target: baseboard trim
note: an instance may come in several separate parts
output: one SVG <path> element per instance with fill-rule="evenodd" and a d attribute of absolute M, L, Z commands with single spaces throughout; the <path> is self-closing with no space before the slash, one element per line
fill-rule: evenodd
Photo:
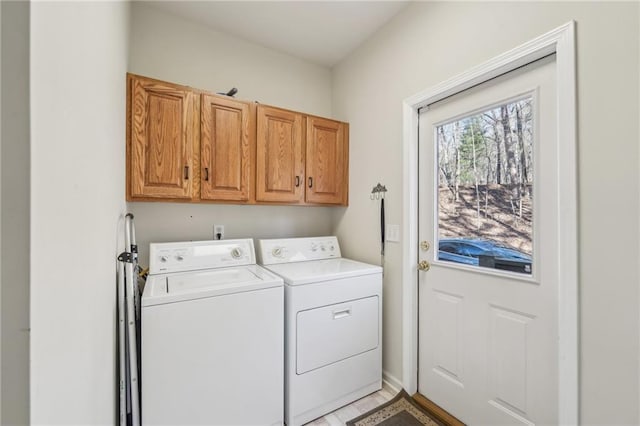
<path fill-rule="evenodd" d="M 389 388 L 396 393 L 397 393 L 403 388 L 401 380 L 398 379 L 387 371 L 383 370 L 383 374 L 382 378 L 383 382 L 383 386 L 385 386 Z"/>

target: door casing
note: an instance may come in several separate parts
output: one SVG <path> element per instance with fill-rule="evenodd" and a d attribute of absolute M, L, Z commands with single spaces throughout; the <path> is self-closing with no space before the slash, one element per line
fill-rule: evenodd
<path fill-rule="evenodd" d="M 402 277 L 403 299 L 402 339 L 403 343 L 403 386 L 411 395 L 417 391 L 418 341 L 417 325 L 418 321 L 418 272 L 416 266 L 418 262 L 418 132 L 419 109 L 551 54 L 556 53 L 557 91 L 557 122 L 559 195 L 558 208 L 559 287 L 558 292 L 559 343 L 558 348 L 559 383 L 558 396 L 559 424 L 579 425 L 578 293 L 577 174 L 576 152 L 577 140 L 575 46 L 575 22 L 571 21 L 555 29 L 496 57 L 468 71 L 405 99 L 403 105 L 403 189 L 405 196 L 403 202 L 403 251 Z"/>

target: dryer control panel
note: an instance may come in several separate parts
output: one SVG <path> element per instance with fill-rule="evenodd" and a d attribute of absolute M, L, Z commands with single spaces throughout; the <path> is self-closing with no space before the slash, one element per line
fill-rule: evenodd
<path fill-rule="evenodd" d="M 267 265 L 336 258 L 341 258 L 341 253 L 337 237 L 333 236 L 325 237 L 296 238 L 284 239 L 269 239 L 257 241 L 257 255 L 260 264 Z"/>
<path fill-rule="evenodd" d="M 256 264 L 255 251 L 252 239 L 239 239 L 235 240 L 227 240 L 166 243 L 150 243 L 150 274 L 187 271 Z"/>

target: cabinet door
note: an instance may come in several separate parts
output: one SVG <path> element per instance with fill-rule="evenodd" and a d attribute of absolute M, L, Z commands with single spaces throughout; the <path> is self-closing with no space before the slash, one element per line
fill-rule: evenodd
<path fill-rule="evenodd" d="M 201 199 L 208 200 L 249 201 L 251 190 L 251 160 L 254 143 L 252 122 L 249 103 L 210 95 L 202 95 L 201 114 Z"/>
<path fill-rule="evenodd" d="M 303 122 L 301 114 L 270 107 L 258 105 L 257 112 L 257 143 L 256 166 L 256 200 L 270 202 L 304 203 L 304 167 L 303 158 L 304 146 L 302 126 Z"/>
<path fill-rule="evenodd" d="M 145 78 L 129 75 L 128 80 L 129 85 L 128 136 L 128 198 L 190 199 L 193 195 L 193 155 L 198 123 L 198 107 L 197 96 L 187 88 Z"/>
<path fill-rule="evenodd" d="M 306 186 L 306 202 L 313 203 L 347 205 L 348 197 L 348 124 L 315 117 L 307 117 L 306 144 L 306 171 L 307 175 Z"/>

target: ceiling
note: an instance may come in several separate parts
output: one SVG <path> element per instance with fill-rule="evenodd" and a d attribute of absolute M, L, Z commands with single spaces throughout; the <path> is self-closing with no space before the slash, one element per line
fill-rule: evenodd
<path fill-rule="evenodd" d="M 404 0 L 380 1 L 362 1 L 162 1 L 144 2 L 154 7 L 205 25 L 217 31 L 223 32 L 257 44 L 301 58 L 323 66 L 331 67 L 345 57 L 387 22 L 409 3 Z"/>

